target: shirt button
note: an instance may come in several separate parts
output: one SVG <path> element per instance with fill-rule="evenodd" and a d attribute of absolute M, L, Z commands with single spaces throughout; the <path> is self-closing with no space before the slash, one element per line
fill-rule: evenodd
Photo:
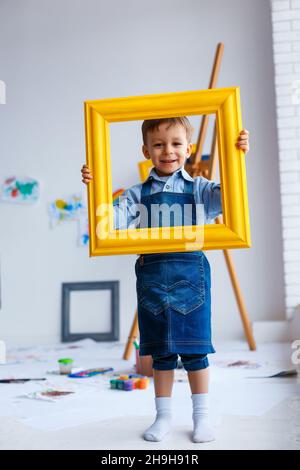
<path fill-rule="evenodd" d="M 166 185 L 166 189 L 170 189 L 170 186 L 168 185 Z"/>

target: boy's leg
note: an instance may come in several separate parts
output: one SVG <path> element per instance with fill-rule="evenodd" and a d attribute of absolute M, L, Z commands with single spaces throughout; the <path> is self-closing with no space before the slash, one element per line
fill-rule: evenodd
<path fill-rule="evenodd" d="M 201 369 L 193 371 L 186 371 L 188 372 L 188 376 L 190 387 L 192 394 L 197 394 L 208 393 L 209 379 L 209 369 L 207 366 L 205 369 Z"/>
<path fill-rule="evenodd" d="M 172 393 L 173 386 L 174 380 L 174 369 L 168 370 L 161 370 L 153 369 L 153 375 L 155 392 L 155 396 L 158 397 L 171 397 Z"/>
<path fill-rule="evenodd" d="M 208 361 L 206 355 L 180 355 L 184 366 L 187 371 L 192 394 L 193 412 L 193 421 L 194 425 L 193 438 L 193 442 L 208 442 L 215 439 L 213 429 L 209 422 L 209 397 L 208 393 L 209 377 Z"/>
<path fill-rule="evenodd" d="M 155 392 L 155 404 L 157 413 L 154 423 L 144 432 L 143 438 L 149 441 L 161 441 L 170 430 L 171 424 L 171 397 L 174 379 L 174 370 L 177 366 L 177 354 L 173 354 L 165 357 L 153 355 L 153 372 Z"/>

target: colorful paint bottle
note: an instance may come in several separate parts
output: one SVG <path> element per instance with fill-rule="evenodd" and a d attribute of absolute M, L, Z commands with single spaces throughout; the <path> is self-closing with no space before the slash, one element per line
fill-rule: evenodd
<path fill-rule="evenodd" d="M 69 358 L 64 358 L 58 360 L 60 370 L 60 374 L 67 375 L 71 373 L 72 369 L 73 361 L 74 363 L 73 359 Z"/>
<path fill-rule="evenodd" d="M 133 389 L 133 381 L 131 380 L 125 380 L 124 382 L 124 386 L 123 390 L 126 391 L 132 391 Z"/>
<path fill-rule="evenodd" d="M 146 389 L 148 385 L 148 382 L 146 378 L 141 378 L 139 382 L 139 388 L 142 389 Z"/>
<path fill-rule="evenodd" d="M 110 382 L 111 389 L 116 389 L 117 387 L 117 380 L 115 379 L 111 379 Z"/>
<path fill-rule="evenodd" d="M 124 386 L 123 384 L 125 383 L 121 380 L 117 379 L 116 382 L 117 389 L 122 390 L 123 390 Z"/>

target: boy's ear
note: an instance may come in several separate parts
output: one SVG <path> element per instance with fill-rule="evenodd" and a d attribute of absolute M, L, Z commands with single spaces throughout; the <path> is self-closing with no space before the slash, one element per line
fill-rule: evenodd
<path fill-rule="evenodd" d="M 142 147 L 142 151 L 144 155 L 144 156 L 146 159 L 150 159 L 150 155 L 148 150 L 146 146 L 144 144 Z"/>
<path fill-rule="evenodd" d="M 187 149 L 187 153 L 186 157 L 187 159 L 191 156 L 193 145 L 191 142 L 190 145 L 189 143 Z"/>

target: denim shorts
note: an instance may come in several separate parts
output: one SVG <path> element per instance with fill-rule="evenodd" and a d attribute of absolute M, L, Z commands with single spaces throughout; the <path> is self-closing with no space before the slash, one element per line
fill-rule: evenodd
<path fill-rule="evenodd" d="M 209 365 L 208 359 L 206 354 L 180 354 L 180 357 L 185 370 L 188 371 L 194 371 L 204 369 L 208 367 Z M 178 354 L 174 354 L 164 355 L 166 356 L 156 354 L 152 355 L 153 363 L 153 369 L 160 370 L 169 370 L 176 369 L 178 365 Z"/>
<path fill-rule="evenodd" d="M 138 320 L 140 336 L 140 355 L 158 355 L 167 356 L 171 354 L 198 355 L 204 355 L 215 352 L 211 339 L 211 296 L 210 267 L 204 252 L 179 252 L 143 255 L 136 261 L 135 268 L 137 282 Z"/>

